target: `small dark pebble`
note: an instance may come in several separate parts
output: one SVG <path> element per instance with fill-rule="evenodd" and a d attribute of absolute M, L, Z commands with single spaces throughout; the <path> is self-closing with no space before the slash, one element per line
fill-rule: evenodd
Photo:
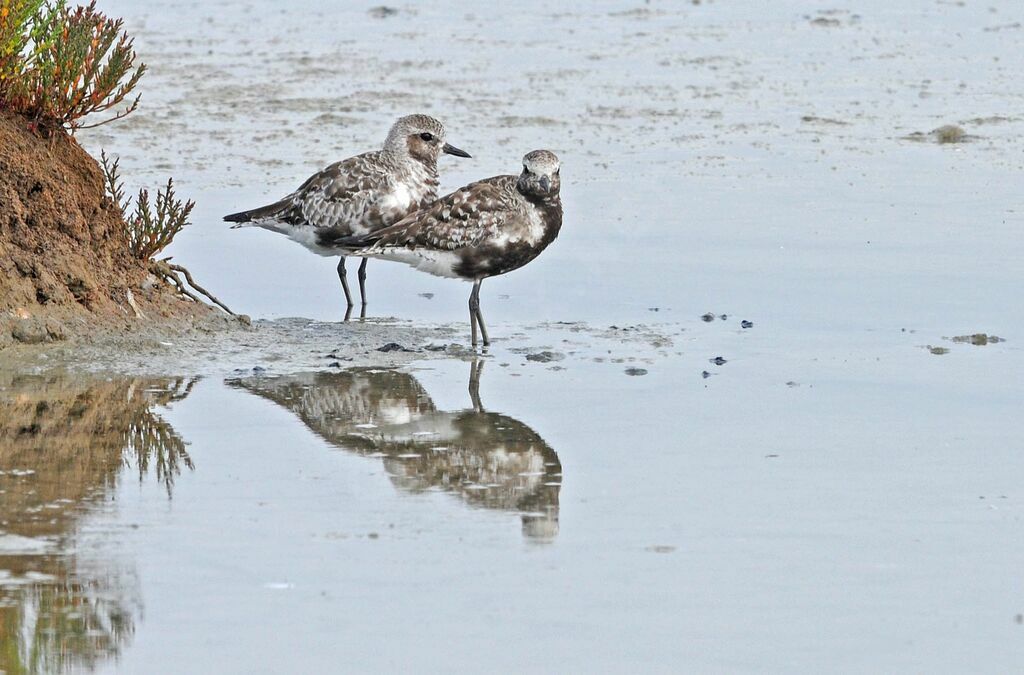
<path fill-rule="evenodd" d="M 741 328 L 746 329 L 753 327 L 754 323 L 748 320 L 742 320 L 741 323 Z"/>
<path fill-rule="evenodd" d="M 396 8 L 382 5 L 371 8 L 368 13 L 371 17 L 379 19 L 385 19 L 397 15 L 400 11 Z"/>
<path fill-rule="evenodd" d="M 780 456 L 777 454 L 768 454 L 764 456 L 767 458 L 777 458 Z"/>
<path fill-rule="evenodd" d="M 424 293 L 419 293 L 418 296 L 427 299 L 431 299 L 434 297 L 434 293 L 431 293 L 428 292 Z"/>
<path fill-rule="evenodd" d="M 641 368 L 630 367 L 625 369 L 625 374 L 632 376 L 642 376 L 648 374 L 648 370 Z"/>
<path fill-rule="evenodd" d="M 704 370 L 703 372 L 702 370 L 702 379 L 706 379 L 712 376 L 712 375 L 713 374 L 708 371 Z"/>
<path fill-rule="evenodd" d="M 260 366 L 256 366 L 252 368 L 252 372 L 256 374 L 258 374 L 265 373 L 267 369 L 263 367 Z"/>
<path fill-rule="evenodd" d="M 380 352 L 412 352 L 413 350 L 406 348 L 401 345 L 397 343 L 388 343 L 376 349 Z"/>
<path fill-rule="evenodd" d="M 655 312 L 661 311 L 659 307 L 650 307 L 649 306 L 648 311 Z"/>
<path fill-rule="evenodd" d="M 330 368 L 341 368 L 341 365 L 339 361 L 334 361 L 328 364 L 329 369 Z"/>
<path fill-rule="evenodd" d="M 708 360 L 715 365 L 720 365 L 718 366 L 724 365 L 728 361 L 723 357 L 717 356 Z"/>
<path fill-rule="evenodd" d="M 707 322 L 711 322 L 715 320 L 715 315 L 711 313 L 706 313 L 700 317 L 702 321 Z"/>
<path fill-rule="evenodd" d="M 723 314 L 719 316 L 719 320 L 720 319 L 724 321 L 728 319 L 728 315 L 727 314 Z"/>

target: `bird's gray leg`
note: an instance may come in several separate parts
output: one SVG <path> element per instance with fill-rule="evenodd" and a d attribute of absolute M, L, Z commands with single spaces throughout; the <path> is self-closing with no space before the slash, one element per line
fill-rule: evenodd
<path fill-rule="evenodd" d="M 359 283 L 361 300 L 364 309 L 367 303 L 365 286 L 366 274 L 366 269 L 369 258 L 363 257 L 357 273 Z M 365 315 L 365 309 L 364 311 L 364 317 Z"/>
<path fill-rule="evenodd" d="M 345 266 L 345 257 L 341 256 L 337 269 L 337 270 L 345 295 L 349 312 L 354 305 L 347 279 L 347 274 Z M 346 316 L 347 321 L 348 316 Z"/>
<path fill-rule="evenodd" d="M 471 363 L 471 370 L 469 384 L 469 391 L 473 407 L 476 412 L 484 412 L 479 393 L 479 386 L 484 364 L 482 360 L 474 359 Z"/>
<path fill-rule="evenodd" d="M 471 328 L 471 343 L 474 348 L 477 344 L 477 337 L 476 310 L 478 306 L 478 296 L 479 282 L 475 282 L 469 300 L 469 309 Z"/>
<path fill-rule="evenodd" d="M 482 280 L 477 280 L 474 284 L 473 290 L 470 297 L 470 307 L 472 335 L 472 343 L 474 346 L 478 343 L 476 339 L 477 325 L 479 327 L 484 347 L 490 344 L 480 308 L 479 293 Z"/>
<path fill-rule="evenodd" d="M 480 307 L 479 295 L 480 287 L 482 280 L 476 282 L 476 293 L 477 297 L 476 304 L 476 316 L 478 325 L 481 333 L 483 344 L 485 347 L 489 345 L 489 339 Z"/>
<path fill-rule="evenodd" d="M 473 336 L 472 341 L 474 348 L 476 345 L 476 306 L 480 299 L 476 297 L 477 284 L 473 284 L 473 289 L 469 296 L 469 333 Z"/>

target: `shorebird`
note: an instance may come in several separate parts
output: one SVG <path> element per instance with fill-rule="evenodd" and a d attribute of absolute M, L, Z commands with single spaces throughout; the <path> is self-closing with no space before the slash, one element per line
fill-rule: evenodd
<path fill-rule="evenodd" d="M 473 283 L 469 304 L 472 344 L 476 346 L 478 325 L 485 346 L 490 343 L 480 308 L 479 294 L 482 280 L 521 268 L 538 256 L 558 235 L 562 222 L 562 207 L 560 197 L 560 165 L 556 154 L 546 150 L 535 150 L 524 156 L 522 174 L 496 176 L 472 183 L 438 200 L 433 204 L 410 215 L 393 225 L 364 235 L 341 237 L 334 241 L 335 245 L 349 250 L 350 255 L 377 258 L 405 263 L 419 270 L 438 276 L 462 279 Z"/>
<path fill-rule="evenodd" d="M 329 242 L 339 238 L 365 236 L 395 223 L 411 213 L 432 203 L 437 198 L 438 184 L 437 160 L 442 153 L 469 158 L 469 154 L 447 143 L 444 126 L 434 118 L 420 113 L 399 118 L 391 127 L 381 150 L 364 153 L 332 164 L 310 177 L 295 191 L 273 204 L 225 216 L 224 221 L 238 223 L 232 227 L 255 226 L 284 234 L 316 254 L 324 256 L 341 256 L 337 269 L 348 305 L 347 319 L 354 304 L 347 280 L 344 252 Z M 365 312 L 366 298 L 365 285 L 367 260 L 363 258 L 358 271 L 361 301 Z"/>

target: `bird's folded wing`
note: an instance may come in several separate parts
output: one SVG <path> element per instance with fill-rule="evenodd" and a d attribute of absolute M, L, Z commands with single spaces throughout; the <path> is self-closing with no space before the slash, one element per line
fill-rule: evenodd
<path fill-rule="evenodd" d="M 515 176 L 498 176 L 468 185 L 438 200 L 433 204 L 410 215 L 394 225 L 362 237 L 354 237 L 339 243 L 356 247 L 370 247 L 371 251 L 397 247 L 410 248 L 426 248 L 436 250 L 454 250 L 475 246 L 499 232 L 504 225 L 517 214 L 516 205 L 509 189 L 514 184 Z"/>
<path fill-rule="evenodd" d="M 317 228 L 335 230 L 335 236 L 351 235 L 360 231 L 360 226 L 370 225 L 384 195 L 392 189 L 390 176 L 364 154 L 331 165 L 310 178 L 294 194 L 295 204 L 305 223 Z"/>

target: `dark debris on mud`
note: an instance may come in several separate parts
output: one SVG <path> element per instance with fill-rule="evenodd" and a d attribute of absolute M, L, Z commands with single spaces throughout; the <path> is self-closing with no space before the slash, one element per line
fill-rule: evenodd
<path fill-rule="evenodd" d="M 990 344 L 995 344 L 1006 341 L 1005 339 L 994 335 L 989 335 L 985 333 L 974 333 L 976 334 L 956 336 L 951 338 L 943 338 L 956 343 L 963 343 L 978 346 L 984 346 Z"/>

